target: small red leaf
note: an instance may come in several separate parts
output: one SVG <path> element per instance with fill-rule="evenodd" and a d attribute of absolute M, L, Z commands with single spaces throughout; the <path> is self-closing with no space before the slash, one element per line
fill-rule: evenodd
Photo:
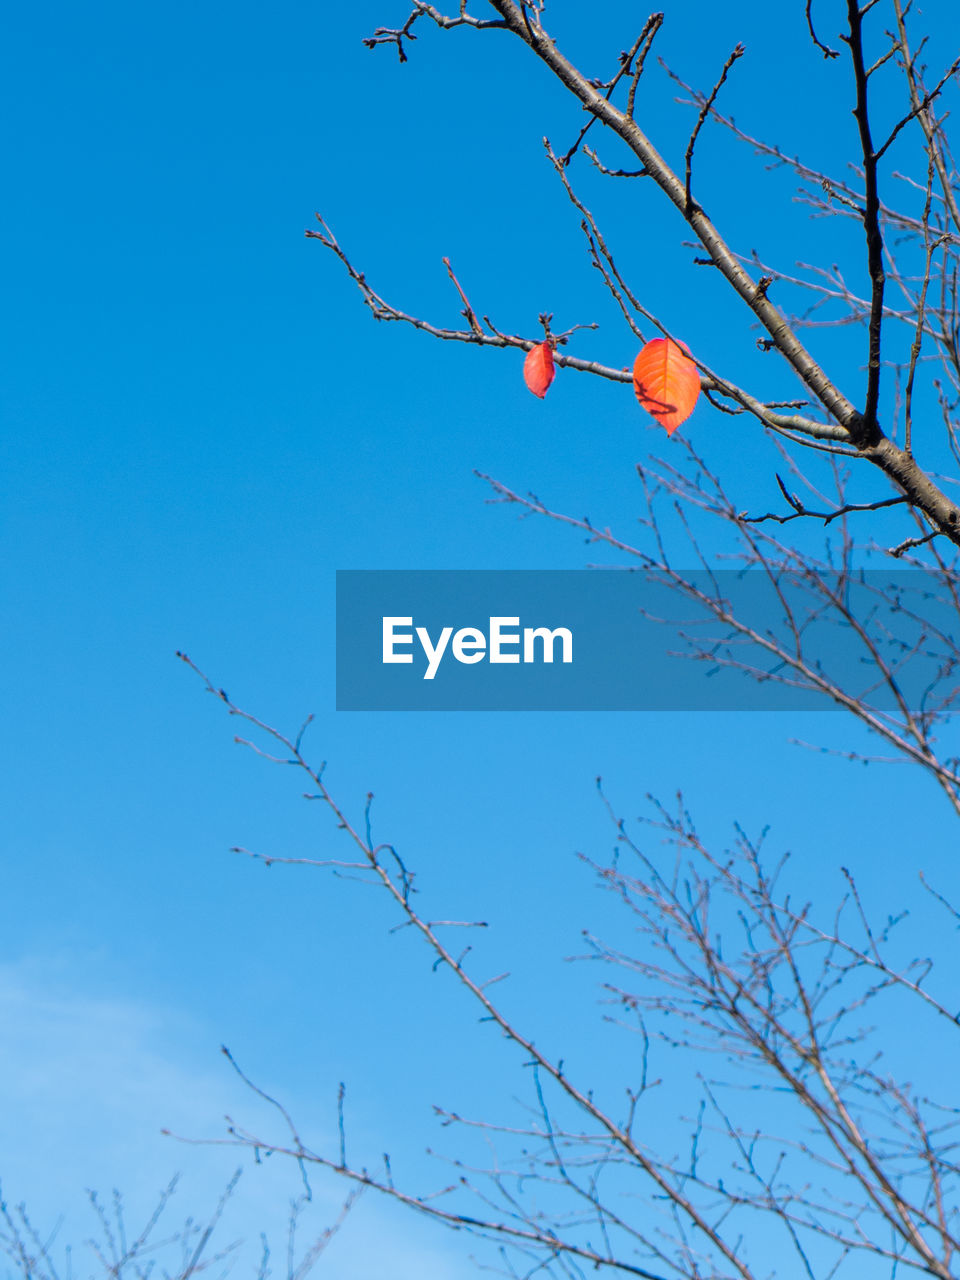
<path fill-rule="evenodd" d="M 524 361 L 524 379 L 527 387 L 536 397 L 543 398 L 554 379 L 555 371 L 552 346 L 546 341 L 530 349 Z"/>
<path fill-rule="evenodd" d="M 636 358 L 633 372 L 634 390 L 639 402 L 671 435 L 692 413 L 700 391 L 700 378 L 695 364 L 676 343 L 668 339 L 660 338 L 649 341 Z"/>

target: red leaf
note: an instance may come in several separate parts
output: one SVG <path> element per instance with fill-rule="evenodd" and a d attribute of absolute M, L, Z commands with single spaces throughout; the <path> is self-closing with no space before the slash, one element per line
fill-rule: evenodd
<path fill-rule="evenodd" d="M 530 349 L 524 361 L 524 379 L 527 387 L 536 397 L 543 398 L 554 379 L 555 371 L 552 346 L 546 341 Z"/>
<path fill-rule="evenodd" d="M 669 435 L 690 416 L 696 403 L 700 389 L 700 378 L 695 364 L 676 343 L 668 339 L 660 338 L 649 341 L 636 358 L 633 372 L 634 388 L 638 401 L 664 427 Z"/>

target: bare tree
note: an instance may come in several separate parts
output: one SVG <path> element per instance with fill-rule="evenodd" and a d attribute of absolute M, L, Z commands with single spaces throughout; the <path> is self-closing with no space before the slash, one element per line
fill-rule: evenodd
<path fill-rule="evenodd" d="M 390 896 L 401 921 L 425 940 L 435 969 L 446 969 L 531 1070 L 533 1095 L 528 1121 L 503 1123 L 435 1108 L 443 1124 L 461 1128 L 466 1143 L 478 1133 L 494 1146 L 492 1160 L 459 1159 L 453 1179 L 422 1192 L 396 1183 L 387 1154 L 380 1172 L 350 1161 L 341 1085 L 335 1151 L 317 1151 L 303 1139 L 289 1111 L 250 1080 L 228 1052 L 231 1065 L 255 1094 L 274 1105 L 286 1134 L 255 1131 L 231 1120 L 223 1145 L 287 1155 L 304 1171 L 325 1170 L 372 1188 L 449 1227 L 497 1242 L 506 1274 L 582 1275 L 589 1267 L 656 1280 L 672 1277 L 758 1277 L 781 1272 L 811 1276 L 886 1274 L 900 1268 L 951 1278 L 960 1241 L 956 1109 L 950 1088 L 939 1098 L 924 1091 L 930 1063 L 954 1061 L 958 1023 L 949 980 L 897 933 L 903 917 L 890 916 L 879 929 L 871 923 L 852 875 L 842 870 L 843 892 L 823 907 L 793 899 L 785 856 L 768 866 L 761 845 L 738 829 L 734 847 L 715 852 L 702 840 L 680 797 L 674 811 L 656 804 L 645 836 L 635 837 L 608 806 L 617 837 L 614 857 L 592 869 L 632 916 L 638 944 L 628 951 L 586 934 L 587 957 L 610 971 L 601 987 L 616 1019 L 636 1031 L 640 1048 L 625 1056 L 623 1092 L 607 1103 L 509 1016 L 490 989 L 508 974 L 478 976 L 466 961 L 471 948 L 449 941 L 460 930 L 485 928 L 485 921 L 432 920 L 418 904 L 421 886 L 404 856 L 372 835 L 371 796 L 361 820 L 351 820 L 302 750 L 303 733 L 287 736 L 244 711 L 202 676 L 210 692 L 249 730 L 235 739 L 268 760 L 293 767 L 308 782 L 306 797 L 328 809 L 348 846 L 337 856 L 312 859 L 235 850 L 265 863 L 322 869 L 378 887 Z M 694 1063 L 711 1054 L 719 1066 L 688 1073 L 685 1107 L 677 1113 L 676 1147 L 652 1145 L 645 1134 L 663 1118 L 665 1084 L 656 1054 L 662 1044 L 692 1051 Z M 913 1050 L 901 1072 L 883 1062 L 907 1025 Z M 960 913 L 933 887 L 929 892 L 955 925 Z"/>
<path fill-rule="evenodd" d="M 416 0 L 401 27 L 376 29 L 366 43 L 395 49 L 403 63 L 423 28 L 463 29 L 471 39 L 516 39 L 578 102 L 588 117 L 565 150 L 545 145 L 563 194 L 579 216 L 589 259 L 636 340 L 667 331 L 641 287 L 620 273 L 614 250 L 570 178 L 578 155 L 638 202 L 666 198 L 695 244 L 695 269 L 717 271 L 760 329 L 758 346 L 782 358 L 783 395 L 767 400 L 692 353 L 713 410 L 751 423 L 772 435 L 779 459 L 777 511 L 746 512 L 692 443 L 638 468 L 645 496 L 641 539 L 619 536 L 602 521 L 569 515 L 488 476 L 495 498 L 566 524 L 700 606 L 714 632 L 688 636 L 691 656 L 818 692 L 843 707 L 899 758 L 931 775 L 960 817 L 960 759 L 950 736 L 957 694 L 960 514 L 943 471 L 959 462 L 958 178 L 945 125 L 960 63 L 953 30 L 927 44 L 913 6 L 900 0 L 846 0 L 840 50 L 822 40 L 811 2 L 796 5 L 813 58 L 829 60 L 856 121 L 857 152 L 842 175 L 792 155 L 722 113 L 723 87 L 748 55 L 738 41 L 706 90 L 689 87 L 676 68 L 667 72 L 686 94 L 691 125 L 682 161 L 671 168 L 641 120 L 640 93 L 665 16 L 653 13 L 601 77 L 582 72 L 547 33 L 544 3 L 492 0 L 448 14 Z M 370 810 L 356 820 L 341 807 L 303 751 L 303 732 L 287 735 L 244 711 L 208 680 L 205 687 L 252 730 L 238 740 L 307 777 L 310 797 L 327 806 L 349 847 L 339 857 L 262 859 L 334 869 L 380 885 L 432 953 L 532 1069 L 531 1116 L 520 1126 L 442 1112 L 442 1122 L 495 1142 L 492 1161 L 461 1163 L 452 1182 L 424 1194 L 348 1160 L 341 1096 L 338 1150 L 314 1151 L 279 1105 L 285 1138 L 232 1126 L 224 1143 L 277 1151 L 383 1192 L 435 1220 L 499 1243 L 506 1273 L 578 1275 L 597 1268 L 646 1278 L 877 1275 L 909 1270 L 951 1278 L 959 1245 L 955 1101 L 929 1064 L 956 1060 L 958 1016 L 949 986 L 895 912 L 876 927 L 849 872 L 840 871 L 838 893 L 815 905 L 794 899 L 789 867 L 740 830 L 729 850 L 710 847 L 683 806 L 655 808 L 638 836 L 611 811 L 617 854 L 593 870 L 626 909 L 640 939 L 631 951 L 588 936 L 587 957 L 603 967 L 606 998 L 639 1038 L 620 1098 L 605 1102 L 503 1011 L 489 978 L 473 973 L 451 930 L 481 923 L 434 921 L 418 904 L 418 884 L 405 856 L 372 836 Z M 800 182 L 800 199 L 831 226 L 860 229 L 863 261 L 856 265 L 769 263 L 742 249 L 709 217 L 697 181 L 697 156 L 711 121 Z M 541 334 L 503 332 L 475 305 L 447 260 L 464 325 L 435 324 L 385 301 L 323 221 L 309 232 L 339 259 L 377 320 L 401 322 L 440 339 L 522 352 L 549 341 L 560 367 L 629 385 L 631 372 L 573 354 L 582 323 L 556 334 L 544 313 Z M 664 1043 L 715 1056 L 728 1070 L 695 1073 L 677 1124 L 686 1141 L 654 1147 L 643 1138 L 649 1116 L 663 1112 L 656 1048 Z M 781 606 L 776 629 L 737 612 L 717 575 L 715 549 L 733 533 L 740 565 L 766 575 Z M 809 330 L 839 325 L 861 330 L 864 373 L 828 371 L 810 349 Z M 825 623 L 849 635 L 870 669 L 862 680 L 828 664 L 814 634 Z M 867 553 L 913 572 L 869 581 L 860 576 Z M 906 1020 L 914 1053 L 886 1064 Z M 945 894 L 929 889 L 947 924 L 960 920 Z M 824 553 L 815 540 L 825 527 L 838 535 Z M 693 549 L 703 577 L 679 568 Z M 671 523 L 690 537 L 681 555 Z"/>
<path fill-rule="evenodd" d="M 54 1280 L 86 1274 L 121 1280 L 143 1280 L 155 1273 L 176 1280 L 186 1280 L 204 1273 L 227 1275 L 242 1258 L 240 1239 L 223 1245 L 213 1243 L 242 1174 L 238 1169 L 226 1186 L 211 1214 L 205 1220 L 188 1217 L 181 1227 L 168 1230 L 166 1226 L 179 1178 L 175 1176 L 160 1194 L 154 1208 L 136 1235 L 130 1231 L 128 1210 L 119 1191 L 114 1191 L 108 1205 L 93 1190 L 87 1194 L 98 1232 L 87 1240 L 79 1251 L 58 1240 L 62 1223 L 46 1234 L 39 1232 L 24 1203 L 11 1207 L 0 1197 L 0 1253 L 13 1268 L 6 1273 L 21 1280 Z M 348 1215 L 357 1194 L 350 1192 L 337 1219 L 304 1248 L 298 1242 L 298 1232 L 308 1199 L 303 1195 L 291 1203 L 286 1245 L 285 1272 L 287 1280 L 305 1280 Z M 261 1234 L 257 1280 L 265 1280 L 278 1272 L 266 1235 Z"/>
<path fill-rule="evenodd" d="M 911 6 L 896 1 L 846 5 L 847 75 L 840 79 L 840 54 L 816 37 L 810 4 L 803 9 L 814 57 L 837 63 L 838 93 L 848 92 L 859 146 L 848 167 L 855 178 L 838 177 L 747 132 L 720 111 L 723 86 L 746 51 L 738 42 L 710 91 L 696 91 L 670 70 L 696 111 L 680 171 L 671 170 L 638 120 L 638 92 L 665 15 L 651 14 L 608 78 L 586 76 L 562 53 L 544 26 L 543 4 L 491 3 L 496 16 L 444 15 L 432 5 L 417 3 L 401 28 L 378 28 L 366 44 L 396 47 L 402 62 L 423 22 L 447 31 L 465 26 L 480 39 L 514 36 L 578 99 L 590 118 L 561 155 L 546 141 L 546 154 L 581 221 L 588 257 L 633 335 L 641 342 L 653 331 L 672 337 L 641 290 L 619 272 L 611 245 L 572 185 L 570 167 L 580 152 L 637 204 L 666 196 L 701 251 L 694 267 L 716 269 L 730 285 L 730 307 L 748 308 L 763 333 L 756 345 L 783 357 L 784 398 L 766 402 L 695 356 L 703 391 L 716 411 L 761 423 L 779 452 L 781 511 L 745 512 L 706 460 L 704 448 L 684 442 L 685 456 L 641 464 L 647 540 L 619 536 L 602 520 L 572 517 L 487 475 L 496 497 L 573 526 L 701 605 L 725 629 L 697 650 L 714 660 L 723 635 L 759 643 L 759 652 L 741 664 L 759 678 L 787 680 L 820 691 L 860 718 L 884 743 L 930 771 L 960 814 L 958 758 L 942 741 L 953 705 L 958 653 L 953 634 L 957 614 L 956 548 L 960 543 L 960 510 L 947 492 L 959 455 L 957 429 L 960 383 L 957 176 L 945 127 L 947 90 L 955 91 L 960 58 L 948 56 L 929 76 L 919 57 L 928 40 L 910 36 Z M 694 163 L 705 123 L 712 119 L 773 165 L 791 171 L 801 183 L 797 199 L 840 230 L 852 221 L 863 231 L 863 262 L 842 271 L 829 238 L 826 262 L 787 268 L 735 250 L 697 200 Z M 546 339 L 556 350 L 556 365 L 629 385 L 632 372 L 566 353 L 586 323 L 553 334 L 550 315 L 539 316 L 545 337 L 505 333 L 471 303 L 448 258 L 444 260 L 467 327 L 446 327 L 407 313 L 382 298 L 320 218 L 320 229 L 307 231 L 340 259 L 376 320 L 401 322 L 442 340 L 526 351 Z M 706 566 L 725 534 L 709 522 L 734 532 L 742 565 L 802 590 L 784 603 L 782 624 L 774 637 L 734 612 L 719 582 L 709 591 L 675 566 L 685 560 Z M 826 616 L 855 629 L 879 680 L 859 688 L 821 670 L 808 640 L 811 618 Z M 831 376 L 803 342 L 805 330 L 858 325 L 863 331 L 867 386 L 858 392 L 859 369 L 843 380 Z M 890 584 L 873 583 L 874 600 L 863 618 L 842 603 L 869 553 L 918 571 Z M 920 701 L 904 694 L 905 663 L 920 652 L 933 661 L 937 671 Z M 605 163 L 586 141 L 604 132 L 633 155 L 633 167 Z M 680 513 L 690 540 L 679 548 L 664 537 L 663 502 Z M 803 524 L 836 529 L 840 535 L 824 555 Z M 892 614 L 919 624 L 910 641 L 890 631 Z M 879 469 L 888 483 L 887 493 L 877 498 L 863 462 Z M 883 123 L 871 111 L 883 76 Z M 858 268 L 867 286 L 860 292 L 846 281 Z M 882 190 L 885 175 L 901 200 L 895 205 Z M 934 594 L 942 603 L 935 615 L 920 602 Z M 909 169 L 888 175 L 894 153 Z M 722 661 L 737 666 L 736 652 L 728 649 Z M 862 529 L 872 520 L 876 533 L 864 539 Z M 918 463 L 915 445 L 931 460 Z"/>

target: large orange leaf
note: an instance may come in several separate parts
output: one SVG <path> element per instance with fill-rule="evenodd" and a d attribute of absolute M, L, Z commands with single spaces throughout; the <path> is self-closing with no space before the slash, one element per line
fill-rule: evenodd
<path fill-rule="evenodd" d="M 555 371 L 552 346 L 546 341 L 530 349 L 524 361 L 524 379 L 527 387 L 536 397 L 543 398 L 554 379 Z"/>
<path fill-rule="evenodd" d="M 669 435 L 690 416 L 696 403 L 700 389 L 700 378 L 695 364 L 677 344 L 668 339 L 658 338 L 647 343 L 636 358 L 633 372 L 634 390 L 640 404 L 664 427 Z"/>

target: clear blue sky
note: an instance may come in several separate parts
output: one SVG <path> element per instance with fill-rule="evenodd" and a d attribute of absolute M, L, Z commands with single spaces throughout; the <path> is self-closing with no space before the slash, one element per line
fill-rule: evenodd
<path fill-rule="evenodd" d="M 0 458 L 3 623 L 3 883 L 0 898 L 0 1172 L 5 1196 L 27 1200 L 45 1225 L 63 1211 L 83 1238 L 82 1188 L 126 1188 L 139 1205 L 182 1168 L 184 1210 L 202 1211 L 234 1165 L 228 1154 L 177 1147 L 159 1128 L 216 1137 L 224 1114 L 258 1115 L 217 1054 L 225 1042 L 258 1081 L 284 1098 L 317 1144 L 334 1142 L 336 1083 L 347 1081 L 351 1135 L 372 1162 L 387 1149 L 424 1183 L 435 1178 L 422 1151 L 439 1140 L 430 1104 L 492 1112 L 525 1085 L 517 1063 L 473 1016 L 369 890 L 302 872 L 258 868 L 227 853 L 231 845 L 316 857 L 337 848 L 329 822 L 298 799 L 302 785 L 232 746 L 233 725 L 173 655 L 183 648 L 241 705 L 288 729 L 314 711 L 313 747 L 337 796 L 355 813 L 372 788 L 380 835 L 402 849 L 440 913 L 495 922 L 484 957 L 515 972 L 513 1005 L 559 1057 L 596 1022 L 591 976 L 563 964 L 584 926 L 601 930 L 608 909 L 574 853 L 603 857 L 613 839 L 593 786 L 598 774 L 625 816 L 681 787 L 705 829 L 724 840 L 734 818 L 792 850 L 816 878 L 844 862 L 903 893 L 917 845 L 910 799 L 924 805 L 930 845 L 948 846 L 949 815 L 932 788 L 898 770 L 896 807 L 887 775 L 791 747 L 791 737 L 848 746 L 855 731 L 837 716 L 336 714 L 334 710 L 334 571 L 339 568 L 580 568 L 597 557 L 576 535 L 489 504 L 473 468 L 628 534 L 641 505 L 633 464 L 667 441 L 646 423 L 627 389 L 564 373 L 543 404 L 523 390 L 517 353 L 475 352 L 373 322 L 335 260 L 302 233 L 318 208 L 376 287 L 406 309 L 454 324 L 459 310 L 440 260 L 449 255 L 475 306 L 504 328 L 535 333 L 537 312 L 554 311 L 557 326 L 600 320 L 578 349 L 614 365 L 632 361 L 635 343 L 601 293 L 581 247 L 578 220 L 542 156 L 541 136 L 569 146 L 582 118 L 524 53 L 496 36 L 422 34 L 407 66 L 359 41 L 408 12 L 397 0 L 347 4 L 68 5 L 58 1 L 8 11 L 0 61 L 6 132 Z M 710 85 L 735 41 L 749 45 L 726 102 L 746 127 L 765 133 L 787 83 L 802 83 L 801 106 L 775 127 L 788 152 L 810 145 L 826 168 L 848 150 L 828 116 L 830 70 L 806 48 L 802 5 L 669 3 L 659 52 L 694 82 Z M 654 309 L 712 363 L 763 394 L 790 394 L 715 280 L 690 268 L 679 220 L 650 193 L 618 206 L 584 165 L 574 173 Z M 450 1277 L 473 1275 L 460 1242 L 367 1197 L 322 1274 Z M 741 199 L 728 166 L 752 161 L 715 133 L 703 137 L 702 181 L 713 213 L 746 249 L 816 253 L 819 234 L 789 202 L 793 182 L 775 180 L 768 203 Z M 775 502 L 774 456 L 753 428 L 700 407 L 687 429 L 748 502 Z M 555 4 L 557 38 L 591 74 L 608 73 L 637 28 L 634 4 L 593 6 L 590 31 L 575 33 L 580 5 Z M 677 162 L 691 121 L 658 71 L 645 91 L 661 148 Z M 249 1171 L 251 1205 L 272 1228 L 297 1185 L 291 1171 Z M 858 339 L 830 333 L 830 356 L 858 386 Z"/>

